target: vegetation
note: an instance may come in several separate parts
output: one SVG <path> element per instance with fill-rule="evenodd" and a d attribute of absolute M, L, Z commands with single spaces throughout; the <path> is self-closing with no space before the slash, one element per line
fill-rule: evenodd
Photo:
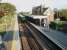
<path fill-rule="evenodd" d="M 60 16 L 62 16 L 66 22 L 67 20 L 67 9 L 64 9 L 60 10 L 59 14 L 60 12 Z"/>
<path fill-rule="evenodd" d="M 16 10 L 15 6 L 9 3 L 0 3 L 0 16 L 10 15 L 14 15 Z"/>
<path fill-rule="evenodd" d="M 63 9 L 59 10 L 55 9 L 54 12 L 55 10 L 55 19 L 58 18 L 59 18 L 64 21 L 67 21 L 67 9 Z"/>
<path fill-rule="evenodd" d="M 59 21 L 58 23 L 55 21 L 50 23 L 50 28 L 57 30 L 61 30 L 63 28 L 63 24 L 64 22 L 63 21 Z"/>
<path fill-rule="evenodd" d="M 54 14 L 55 20 L 55 21 L 50 23 L 50 27 L 53 29 L 57 30 L 61 30 L 63 32 L 67 32 L 67 27 L 66 29 L 67 25 L 67 9 L 65 9 L 57 10 L 56 8 L 54 9 L 55 15 Z M 58 18 L 60 20 L 56 21 Z"/>
<path fill-rule="evenodd" d="M 12 24 L 11 23 L 14 25 L 13 21 L 14 23 L 14 15 L 16 14 L 16 10 L 15 6 L 9 3 L 0 3 L 0 32 L 4 32 L 5 32 L 7 28 L 10 28 L 8 27 Z M 2 33 L 0 33 L 0 34 L 1 34 Z"/>

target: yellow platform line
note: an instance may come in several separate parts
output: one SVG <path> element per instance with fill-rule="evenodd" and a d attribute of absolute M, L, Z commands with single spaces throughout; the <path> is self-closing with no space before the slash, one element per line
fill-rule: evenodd
<path fill-rule="evenodd" d="M 14 40 L 13 39 L 12 44 L 11 50 L 15 50 L 16 48 L 16 40 Z"/>

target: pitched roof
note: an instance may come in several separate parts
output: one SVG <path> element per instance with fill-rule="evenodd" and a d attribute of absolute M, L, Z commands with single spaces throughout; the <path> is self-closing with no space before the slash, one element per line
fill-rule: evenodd
<path fill-rule="evenodd" d="M 45 8 L 40 5 L 41 6 L 33 7 L 32 11 L 35 13 L 33 14 L 43 15 L 43 13 L 49 8 Z M 38 13 L 39 13 L 40 14 L 38 14 Z"/>

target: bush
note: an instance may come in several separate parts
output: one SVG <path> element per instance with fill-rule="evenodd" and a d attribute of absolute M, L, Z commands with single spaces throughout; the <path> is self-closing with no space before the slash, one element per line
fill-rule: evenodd
<path fill-rule="evenodd" d="M 62 16 L 61 18 L 60 16 L 60 20 L 63 21 L 67 21 L 67 17 Z"/>
<path fill-rule="evenodd" d="M 49 26 L 51 26 L 49 27 L 53 29 L 60 30 L 63 26 L 63 22 L 61 21 L 57 22 L 59 23 L 53 22 L 51 22 Z"/>
<path fill-rule="evenodd" d="M 51 27 L 49 28 L 56 29 L 56 23 L 55 22 L 51 22 L 49 26 Z"/>

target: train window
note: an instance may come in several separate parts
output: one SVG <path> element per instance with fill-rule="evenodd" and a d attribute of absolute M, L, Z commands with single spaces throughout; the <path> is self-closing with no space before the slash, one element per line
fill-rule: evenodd
<path fill-rule="evenodd" d="M 39 19 L 35 19 L 35 24 L 38 25 L 39 25 L 40 21 Z"/>

